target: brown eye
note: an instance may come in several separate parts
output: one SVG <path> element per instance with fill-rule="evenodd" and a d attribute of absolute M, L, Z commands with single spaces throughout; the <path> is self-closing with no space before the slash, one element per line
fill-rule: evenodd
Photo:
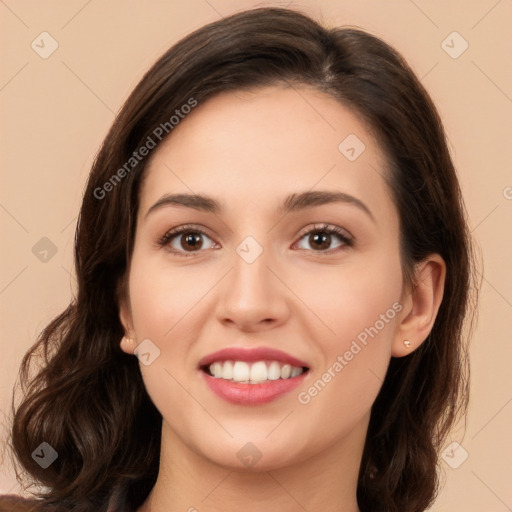
<path fill-rule="evenodd" d="M 326 252 L 331 249 L 336 249 L 340 247 L 348 247 L 353 245 L 353 239 L 343 230 L 335 226 L 324 225 L 308 231 L 302 235 L 301 240 L 306 239 L 306 241 L 314 252 Z M 338 239 L 341 243 L 333 247 L 331 245 Z M 308 247 L 298 247 L 302 249 L 308 249 Z"/>
<path fill-rule="evenodd" d="M 200 229 L 193 227 L 182 226 L 168 232 L 159 240 L 158 244 L 163 247 L 168 247 L 170 251 L 181 256 L 192 256 L 197 252 L 204 248 L 204 238 L 211 240 L 205 232 Z M 212 241 L 211 245 L 214 245 Z"/>
<path fill-rule="evenodd" d="M 214 248 L 215 244 L 207 234 L 202 229 L 192 226 L 183 226 L 169 231 L 157 242 L 159 246 L 168 248 L 169 251 L 177 255 L 187 257 L 192 256 L 204 249 Z M 333 251 L 353 246 L 353 238 L 344 230 L 336 226 L 332 226 L 325 224 L 305 232 L 301 235 L 301 240 L 305 240 L 311 247 L 298 247 L 306 250 L 328 255 Z M 210 247 L 205 246 L 205 238 L 211 242 Z M 337 238 L 338 244 L 332 247 Z"/>
<path fill-rule="evenodd" d="M 315 233 L 309 235 L 309 241 L 314 248 L 318 248 L 322 250 L 328 249 L 331 243 L 331 234 L 321 233 Z"/>
<path fill-rule="evenodd" d="M 180 235 L 179 240 L 181 241 L 180 246 L 186 250 L 190 249 L 196 249 L 201 248 L 202 242 L 201 238 L 201 234 L 196 233 L 190 234 L 191 233 L 184 235 Z"/>

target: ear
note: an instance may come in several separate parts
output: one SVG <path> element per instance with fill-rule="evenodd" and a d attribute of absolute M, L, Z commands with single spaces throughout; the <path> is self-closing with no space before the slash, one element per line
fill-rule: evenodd
<path fill-rule="evenodd" d="M 415 283 L 412 290 L 406 291 L 402 301 L 403 307 L 402 319 L 398 325 L 392 347 L 392 357 L 402 357 L 408 355 L 416 349 L 425 341 L 432 329 L 443 297 L 446 274 L 446 264 L 440 255 L 432 254 L 416 266 Z"/>
<path fill-rule="evenodd" d="M 120 347 L 125 353 L 133 355 L 136 346 L 135 333 L 133 326 L 133 323 L 131 309 L 127 295 L 124 291 L 119 294 L 119 317 L 124 329 L 124 336 L 120 343 Z"/>

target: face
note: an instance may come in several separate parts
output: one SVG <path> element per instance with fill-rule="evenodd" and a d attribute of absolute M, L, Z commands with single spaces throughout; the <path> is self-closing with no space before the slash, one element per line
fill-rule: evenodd
<path fill-rule="evenodd" d="M 196 107 L 154 152 L 141 189 L 134 249 L 128 276 L 128 295 L 120 313 L 127 333 L 139 344 L 140 367 L 147 390 L 163 417 L 167 441 L 184 445 L 203 458 L 226 467 L 243 467 L 244 449 L 259 455 L 258 470 L 276 468 L 298 462 L 365 433 L 371 407 L 382 384 L 394 348 L 404 295 L 399 251 L 399 218 L 384 177 L 385 159 L 371 133 L 358 116 L 326 94 L 313 90 L 272 87 L 250 92 L 224 93 Z M 209 196 L 206 205 L 182 204 L 169 196 L 176 194 Z M 207 375 L 208 363 L 217 376 Z M 214 355 L 225 348 L 233 352 Z M 232 383 L 233 371 L 240 382 Z"/>

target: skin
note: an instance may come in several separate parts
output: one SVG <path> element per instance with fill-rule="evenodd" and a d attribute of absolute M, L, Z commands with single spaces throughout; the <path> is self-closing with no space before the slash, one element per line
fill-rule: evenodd
<path fill-rule="evenodd" d="M 357 478 L 372 405 L 380 389 L 391 358 L 407 356 L 424 341 L 432 327 L 442 298 L 446 268 L 440 255 L 432 255 L 417 267 L 418 286 L 411 290 L 404 284 L 399 252 L 399 216 L 384 178 L 386 160 L 370 130 L 355 114 L 327 94 L 308 88 L 269 87 L 248 92 L 223 93 L 197 106 L 153 153 L 141 190 L 135 244 L 128 276 L 128 291 L 119 313 L 129 341 L 120 343 L 124 351 L 131 354 L 140 342 L 149 338 L 161 352 L 150 365 L 139 364 L 149 395 L 163 416 L 161 463 L 157 483 L 140 511 L 236 511 L 260 511 L 359 512 L 356 497 Z M 198 375 L 197 362 L 207 354 L 229 346 L 273 346 L 309 363 L 310 370 L 302 386 L 270 403 L 254 406 L 234 405 L 214 395 Z M 299 402 L 298 393 L 308 390 L 366 328 L 372 326 L 397 302 L 403 307 L 306 405 Z M 287 195 L 312 190 L 342 191 L 362 201 L 371 210 L 374 220 L 359 207 L 348 203 L 323 204 L 282 216 L 275 213 Z M 225 209 L 217 214 L 169 205 L 147 212 L 165 193 L 197 193 L 213 196 Z M 165 248 L 156 243 L 170 229 L 186 224 L 194 224 L 208 232 L 196 250 L 180 234 Z M 325 224 L 338 226 L 353 236 L 354 246 L 346 246 L 334 234 L 322 249 L 305 231 Z M 355 134 L 367 147 L 355 161 L 349 161 L 337 148 L 348 134 Z M 264 250 L 254 262 L 248 264 L 235 250 L 247 236 L 252 236 Z M 248 468 L 236 455 L 250 441 L 262 456 L 256 464 Z"/>

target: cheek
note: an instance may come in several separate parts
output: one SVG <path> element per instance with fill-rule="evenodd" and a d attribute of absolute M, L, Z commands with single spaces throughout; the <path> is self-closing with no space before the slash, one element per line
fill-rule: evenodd
<path fill-rule="evenodd" d="M 211 286 L 208 280 L 201 282 L 200 276 L 189 267 L 173 267 L 161 257 L 157 258 L 148 253 L 134 251 L 130 275 L 130 300 L 133 323 L 138 342 L 148 339 L 154 343 L 158 356 L 146 366 L 141 357 L 140 368 L 146 389 L 153 402 L 164 418 L 173 418 L 173 412 L 180 409 L 184 403 L 189 403 L 190 397 L 186 391 L 188 351 L 192 343 L 189 320 L 194 315 L 194 307 Z M 173 424 L 186 429 L 186 419 L 181 417 L 173 419 Z"/>
<path fill-rule="evenodd" d="M 212 285 L 206 272 L 200 272 L 192 266 L 186 267 L 173 266 L 161 257 L 139 255 L 135 253 L 132 263 L 132 270 L 130 274 L 130 294 L 134 328 L 139 335 L 162 341 L 172 335 L 173 330 L 186 316 Z"/>
<path fill-rule="evenodd" d="M 130 302 L 134 329 L 139 343 L 146 339 L 151 340 L 157 347 L 158 357 L 148 367 L 141 362 L 140 369 L 148 391 L 160 411 L 170 410 L 191 398 L 184 392 L 182 385 L 190 379 L 191 372 L 195 370 L 196 361 L 192 350 L 200 336 L 201 327 L 204 322 L 198 320 L 198 316 L 212 312 L 212 297 L 209 293 L 219 279 L 218 275 L 207 266 L 185 265 L 180 266 L 172 263 L 160 254 L 155 255 L 136 248 L 133 255 L 129 281 L 130 289 Z"/>
<path fill-rule="evenodd" d="M 331 267 L 329 274 L 315 276 L 315 292 L 309 291 L 307 304 L 321 321 L 321 330 L 310 331 L 321 351 L 322 356 L 315 374 L 303 389 L 298 401 L 320 414 L 335 412 L 343 415 L 348 407 L 357 418 L 370 408 L 384 380 L 391 356 L 392 343 L 399 313 L 403 307 L 400 303 L 402 276 L 399 258 L 394 255 L 376 257 L 349 269 L 339 268 L 339 272 L 333 272 Z M 299 293 L 306 294 L 305 288 Z"/>
<path fill-rule="evenodd" d="M 383 257 L 365 261 L 361 260 L 361 264 L 327 269 L 323 269 L 310 278 L 297 294 L 302 297 L 306 297 L 307 304 L 323 325 L 322 329 L 333 348 L 341 348 L 361 333 L 360 338 L 363 342 L 366 330 L 375 325 L 379 331 L 390 332 L 399 307 L 395 304 L 400 297 L 402 289 L 402 275 L 399 260 L 392 256 L 387 259 Z"/>

